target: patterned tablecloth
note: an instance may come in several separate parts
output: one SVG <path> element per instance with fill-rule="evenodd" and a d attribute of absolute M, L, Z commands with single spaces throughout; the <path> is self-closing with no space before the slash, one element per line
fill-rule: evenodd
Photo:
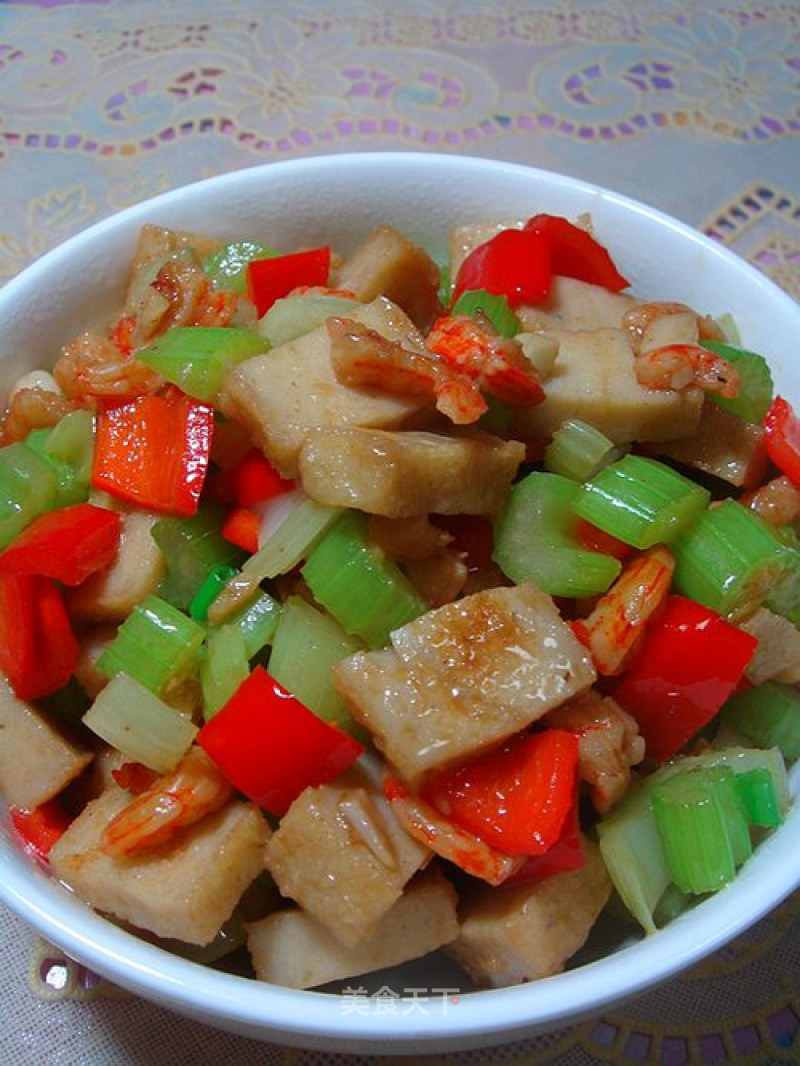
<path fill-rule="evenodd" d="M 298 2 L 191 0 L 31 0 L 0 4 L 0 280 L 9 278 L 43 252 L 93 221 L 153 194 L 216 173 L 295 156 L 380 149 L 458 152 L 532 164 L 594 181 L 661 207 L 735 249 L 800 298 L 800 4 L 796 1 L 594 0 L 465 2 L 434 0 Z M 516 1062 L 577 1066 L 605 1063 L 784 1063 L 800 1061 L 800 897 L 795 897 L 730 946 L 656 991 L 576 1028 L 497 1050 L 412 1061 L 465 1063 Z M 0 930 L 5 976 L 0 993 L 0 1062 L 12 1064 L 245 1062 L 362 1065 L 372 1059 L 283 1050 L 204 1028 L 119 992 L 54 952 L 9 913 L 1 912 Z"/>

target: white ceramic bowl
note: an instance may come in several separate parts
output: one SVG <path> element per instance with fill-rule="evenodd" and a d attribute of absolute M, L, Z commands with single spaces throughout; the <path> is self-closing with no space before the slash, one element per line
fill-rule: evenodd
<path fill-rule="evenodd" d="M 233 238 L 256 238 L 285 249 L 327 242 L 344 251 L 378 223 L 386 222 L 442 248 L 447 227 L 456 222 L 548 212 L 571 216 L 591 211 L 596 231 L 640 294 L 686 302 L 707 313 L 734 313 L 745 343 L 770 358 L 778 390 L 800 403 L 800 366 L 793 358 L 800 327 L 800 308 L 751 266 L 679 222 L 617 194 L 553 173 L 479 159 L 406 153 L 332 156 L 261 166 L 194 184 L 135 206 L 98 224 L 49 253 L 0 291 L 0 387 L 7 387 L 23 370 L 52 363 L 62 344 L 88 323 L 101 322 L 119 302 L 138 228 L 146 221 Z M 650 939 L 612 945 L 613 951 L 561 975 L 524 986 L 469 994 L 456 1003 L 436 993 L 422 1009 L 386 1011 L 372 998 L 354 1007 L 336 996 L 288 990 L 213 971 L 176 958 L 124 932 L 98 916 L 24 859 L 4 820 L 0 847 L 0 898 L 42 934 L 84 964 L 134 992 L 203 1022 L 261 1039 L 328 1050 L 391 1053 L 456 1050 L 504 1042 L 569 1023 L 652 986 L 713 951 L 761 917 L 800 884 L 800 804 L 730 886 Z M 800 791 L 800 775 L 793 775 L 794 795 Z"/>

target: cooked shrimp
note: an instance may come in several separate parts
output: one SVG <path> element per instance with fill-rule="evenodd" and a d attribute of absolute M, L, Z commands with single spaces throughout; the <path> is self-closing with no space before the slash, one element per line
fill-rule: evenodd
<path fill-rule="evenodd" d="M 645 387 L 664 390 L 668 389 L 681 390 L 696 386 L 706 391 L 715 392 L 726 398 L 735 398 L 739 393 L 739 373 L 729 362 L 707 349 L 691 344 L 672 344 L 637 354 L 634 358 L 634 367 L 638 382 Z"/>
<path fill-rule="evenodd" d="M 131 398 L 155 391 L 162 385 L 162 379 L 154 371 L 127 352 L 122 351 L 113 341 L 93 331 L 86 331 L 65 347 L 53 370 L 54 377 L 65 395 L 78 403 L 91 406 L 98 398 Z"/>
<path fill-rule="evenodd" d="M 229 800 L 233 791 L 231 784 L 201 748 L 194 746 L 187 752 L 174 771 L 157 779 L 150 788 L 143 792 L 110 821 L 103 834 L 102 848 L 105 853 L 114 857 L 131 855 L 171 840 L 178 831 L 195 823 L 204 817 L 222 808 Z"/>
<path fill-rule="evenodd" d="M 434 357 L 407 349 L 352 319 L 333 317 L 326 320 L 331 343 L 331 357 L 336 376 L 342 383 L 359 387 L 371 387 L 406 396 L 435 399 L 437 409 L 456 424 L 466 424 L 476 421 L 487 409 L 487 405 L 474 382 L 466 374 L 453 371 Z"/>
<path fill-rule="evenodd" d="M 594 690 L 590 690 L 548 713 L 543 720 L 549 726 L 570 731 L 578 736 L 579 777 L 588 784 L 592 802 L 598 812 L 604 813 L 620 800 L 627 790 L 630 782 L 630 767 L 641 762 L 645 754 L 645 741 L 639 734 L 636 721 L 611 698 L 603 697 Z"/>
<path fill-rule="evenodd" d="M 457 315 L 438 318 L 426 339 L 426 346 L 442 358 L 447 365 L 466 374 L 475 381 L 478 387 L 509 407 L 531 407 L 544 400 L 544 393 L 536 371 L 524 355 L 518 342 L 498 335 L 484 316 Z"/>
<path fill-rule="evenodd" d="M 31 430 L 45 428 L 55 425 L 64 415 L 75 409 L 76 404 L 59 391 L 55 392 L 45 388 L 35 386 L 21 388 L 13 392 L 0 431 L 0 444 L 5 445 L 25 440 Z"/>
<path fill-rule="evenodd" d="M 712 317 L 700 315 L 687 305 L 678 302 L 654 301 L 638 304 L 626 312 L 622 318 L 622 326 L 627 330 L 633 350 L 637 353 L 647 347 L 647 338 L 656 324 L 666 319 L 690 316 L 699 340 L 726 340 L 723 330 Z"/>
<path fill-rule="evenodd" d="M 619 577 L 611 587 L 597 602 L 593 610 L 586 618 L 572 623 L 577 635 L 590 650 L 596 668 L 602 675 L 614 675 L 620 672 L 653 613 L 658 610 L 669 590 L 675 565 L 674 559 L 666 547 L 657 546 L 643 552 L 627 564 Z"/>
<path fill-rule="evenodd" d="M 473 835 L 455 825 L 429 803 L 417 796 L 410 795 L 401 780 L 393 775 L 387 775 L 383 783 L 384 792 L 391 803 L 392 810 L 408 833 L 443 858 L 454 863 L 467 873 L 495 886 L 501 884 L 524 865 L 526 856 L 510 856 L 500 852 Z"/>
<path fill-rule="evenodd" d="M 800 516 L 800 487 L 796 486 L 788 477 L 782 475 L 766 483 L 756 490 L 740 497 L 740 502 L 760 515 L 763 520 L 775 526 L 793 524 Z"/>

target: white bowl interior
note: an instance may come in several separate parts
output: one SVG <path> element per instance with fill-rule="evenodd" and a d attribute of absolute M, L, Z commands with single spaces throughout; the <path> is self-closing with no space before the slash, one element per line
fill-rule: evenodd
<path fill-rule="evenodd" d="M 708 314 L 734 313 L 745 345 L 769 357 L 778 390 L 800 403 L 800 369 L 790 356 L 800 330 L 800 307 L 744 261 L 682 224 L 620 195 L 553 173 L 479 159 L 404 153 L 331 156 L 256 167 L 176 190 L 115 215 L 49 253 L 0 291 L 0 385 L 7 387 L 24 370 L 53 363 L 62 344 L 87 325 L 102 322 L 118 304 L 139 226 L 150 222 L 227 237 L 261 239 L 285 250 L 327 242 L 344 252 L 376 225 L 387 221 L 442 254 L 449 225 L 460 222 L 522 216 L 542 211 L 573 216 L 590 211 L 598 238 L 607 245 L 639 295 L 686 302 Z M 372 999 L 364 1011 L 347 1009 L 339 997 L 282 989 L 214 971 L 173 957 L 106 922 L 34 867 L 21 854 L 6 824 L 0 839 L 0 898 L 44 935 L 80 961 L 134 992 L 208 1023 L 262 1039 L 329 1050 L 383 1053 L 463 1049 L 508 1041 L 578 1019 L 660 981 L 714 950 L 767 912 L 800 884 L 800 809 L 793 809 L 785 824 L 758 851 L 733 884 L 656 935 L 561 975 L 521 987 L 474 993 L 454 1004 L 444 995 L 431 995 L 426 1011 L 382 1012 Z M 794 797 L 800 792 L 800 772 L 792 776 Z"/>

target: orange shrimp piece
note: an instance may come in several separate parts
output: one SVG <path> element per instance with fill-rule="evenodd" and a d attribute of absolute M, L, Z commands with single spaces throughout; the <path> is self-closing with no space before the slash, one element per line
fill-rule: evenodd
<path fill-rule="evenodd" d="M 697 345 L 675 344 L 649 350 L 634 356 L 634 369 L 639 384 L 649 388 L 662 390 L 671 389 L 680 391 L 695 386 L 726 398 L 735 398 L 739 393 L 739 372 L 727 361 L 709 350 Z"/>
<path fill-rule="evenodd" d="M 75 403 L 62 394 L 37 387 L 17 389 L 12 396 L 0 430 L 0 444 L 5 445 L 25 440 L 31 430 L 52 427 L 66 414 L 75 409 Z"/>
<path fill-rule="evenodd" d="M 675 565 L 674 558 L 665 546 L 656 546 L 641 553 L 628 563 L 607 593 L 598 600 L 589 616 L 574 623 L 579 639 L 590 649 L 597 671 L 604 675 L 614 675 L 620 672 L 649 620 L 661 605 L 669 590 Z"/>
<path fill-rule="evenodd" d="M 377 332 L 351 319 L 332 317 L 327 320 L 327 328 L 332 343 L 331 354 L 334 370 L 339 381 L 352 386 L 377 388 L 398 395 L 434 399 L 438 410 L 457 424 L 468 424 L 478 419 L 488 408 L 475 383 L 466 375 L 453 371 L 433 357 L 407 349 L 387 339 Z"/>
<path fill-rule="evenodd" d="M 401 781 L 393 775 L 387 775 L 383 783 L 384 792 L 391 803 L 393 812 L 409 834 L 427 846 L 438 855 L 455 864 L 469 874 L 495 886 L 500 884 L 523 866 L 526 860 L 526 856 L 511 856 L 498 851 L 470 833 L 456 826 L 434 807 L 418 796 L 412 796 Z"/>
<path fill-rule="evenodd" d="M 109 339 L 93 331 L 86 331 L 65 347 L 53 370 L 54 378 L 65 395 L 80 404 L 92 406 L 98 398 L 132 399 L 138 396 L 156 391 L 162 384 L 162 378 L 148 367 Z"/>
<path fill-rule="evenodd" d="M 128 856 L 170 841 L 180 830 L 221 809 L 232 796 L 233 788 L 216 765 L 200 747 L 192 746 L 173 772 L 159 778 L 110 821 L 103 833 L 102 850 L 112 857 Z"/>
<path fill-rule="evenodd" d="M 678 302 L 652 301 L 635 305 L 622 316 L 622 325 L 627 330 L 633 351 L 639 353 L 646 334 L 650 328 L 656 321 L 676 315 L 693 315 L 696 321 L 699 339 L 724 341 L 726 339 L 722 328 L 709 316 L 701 316 L 687 305 Z"/>
<path fill-rule="evenodd" d="M 787 476 L 783 475 L 773 479 L 752 492 L 740 497 L 740 503 L 758 513 L 762 519 L 772 525 L 779 526 L 793 524 L 800 516 L 800 489 Z"/>
<path fill-rule="evenodd" d="M 482 322 L 465 315 L 440 317 L 434 324 L 426 340 L 427 347 L 442 358 L 447 365 L 464 373 L 474 380 L 478 387 L 509 407 L 530 407 L 544 401 L 545 395 L 535 370 L 525 357 L 518 343 L 495 333 L 488 321 Z"/>

